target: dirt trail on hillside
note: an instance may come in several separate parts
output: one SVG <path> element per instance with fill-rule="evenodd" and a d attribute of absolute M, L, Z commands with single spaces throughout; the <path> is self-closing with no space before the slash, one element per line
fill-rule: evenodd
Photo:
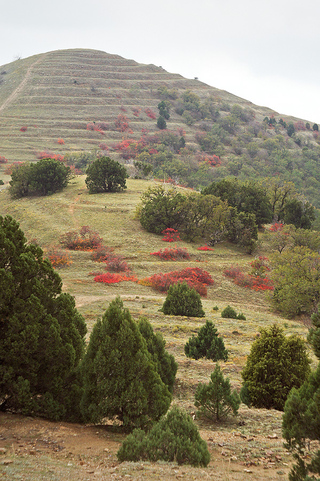
<path fill-rule="evenodd" d="M 17 88 L 13 91 L 7 99 L 0 107 L 0 113 L 6 108 L 7 108 L 10 103 L 14 100 L 15 100 L 19 93 L 22 91 L 26 84 L 31 74 L 31 72 L 35 65 L 41 62 L 47 55 L 48 54 L 42 54 L 40 58 L 33 63 L 27 70 L 26 74 L 24 78 Z"/>

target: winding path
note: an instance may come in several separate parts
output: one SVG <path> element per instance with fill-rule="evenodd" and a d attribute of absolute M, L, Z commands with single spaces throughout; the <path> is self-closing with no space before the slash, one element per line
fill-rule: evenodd
<path fill-rule="evenodd" d="M 25 86 L 30 76 L 31 72 L 35 65 L 42 61 L 47 55 L 47 52 L 46 54 L 42 54 L 40 58 L 33 63 L 27 70 L 25 77 L 19 85 L 10 95 L 0 107 L 0 113 L 18 96 Z"/>

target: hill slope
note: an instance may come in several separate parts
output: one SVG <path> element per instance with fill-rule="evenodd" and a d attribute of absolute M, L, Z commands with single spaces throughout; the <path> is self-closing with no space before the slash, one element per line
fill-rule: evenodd
<path fill-rule="evenodd" d="M 145 65 L 97 50 L 71 49 L 50 52 L 19 60 L 0 67 L 0 167 L 15 161 L 33 161 L 44 156 L 64 155 L 77 151 L 100 151 L 128 164 L 130 174 L 137 175 L 132 165 L 134 159 L 150 165 L 155 177 L 171 177 L 176 181 L 198 188 L 217 178 L 233 175 L 243 179 L 278 175 L 284 180 L 294 181 L 298 189 L 319 207 L 320 172 L 317 165 L 320 159 L 319 133 L 307 122 L 291 117 L 281 116 L 275 112 L 205 84 L 195 79 L 189 80 L 154 65 Z M 167 122 L 167 131 L 157 128 L 158 105 L 163 99 L 170 109 L 170 118 Z M 292 122 L 293 132 L 287 129 Z"/>

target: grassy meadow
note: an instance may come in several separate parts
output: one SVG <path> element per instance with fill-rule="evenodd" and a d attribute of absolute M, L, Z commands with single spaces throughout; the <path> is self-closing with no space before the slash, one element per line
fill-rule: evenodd
<path fill-rule="evenodd" d="M 303 319 L 288 320 L 271 311 L 267 294 L 239 287 L 223 275 L 224 269 L 237 264 L 247 271 L 254 256 L 271 254 L 265 234 L 260 234 L 258 251 L 251 257 L 233 245 L 224 243 L 218 244 L 213 251 L 197 251 L 200 244 L 178 243 L 179 247 L 186 247 L 191 257 L 188 261 L 163 261 L 149 253 L 174 245 L 162 242 L 161 237 L 144 231 L 135 215 L 143 191 L 152 185 L 151 181 L 128 179 L 127 190 L 121 193 L 89 195 L 85 185 L 85 176 L 79 176 L 62 192 L 46 197 L 11 199 L 6 188 L 0 191 L 0 215 L 11 215 L 18 221 L 28 240 L 35 240 L 45 250 L 52 246 L 59 246 L 59 236 L 71 230 L 79 230 L 82 225 L 89 226 L 103 238 L 103 244 L 113 248 L 115 253 L 123 256 L 137 278 L 142 279 L 155 273 L 172 271 L 188 267 L 199 267 L 211 273 L 215 285 L 208 287 L 208 296 L 202 300 L 206 318 L 191 318 L 165 315 L 159 311 L 166 296 L 147 287 L 131 281 L 110 285 L 94 282 L 92 272 L 103 271 L 102 265 L 92 261 L 90 252 L 69 251 L 72 261 L 70 266 L 58 270 L 63 282 L 63 290 L 75 296 L 77 307 L 87 322 L 89 334 L 97 318 L 103 315 L 110 301 L 119 295 L 136 320 L 142 315 L 148 318 L 156 332 L 161 332 L 166 342 L 167 350 L 174 355 L 179 366 L 175 385 L 173 402 L 194 413 L 194 392 L 199 382 L 208 382 L 214 367 L 213 361 L 188 359 L 184 354 L 184 344 L 207 320 L 212 320 L 220 333 L 229 352 L 228 362 L 220 362 L 224 374 L 230 378 L 232 387 L 241 390 L 241 372 L 252 344 L 260 329 L 277 322 L 287 334 L 297 333 L 306 338 L 309 323 Z M 219 424 L 196 418 L 203 438 L 207 440 L 213 458 L 206 472 L 210 479 L 236 479 L 243 479 L 252 468 L 260 476 L 252 479 L 284 479 L 292 460 L 283 447 L 281 437 L 281 412 L 251 409 L 241 405 L 238 417 Z M 246 320 L 222 319 L 221 312 L 228 304 L 246 316 Z M 184 467 L 185 479 L 198 479 L 195 468 Z M 160 469 L 172 469 L 156 462 L 155 473 L 160 476 Z M 126 468 L 130 476 L 139 479 L 132 462 L 132 469 Z M 269 450 L 272 454 L 268 456 L 260 454 Z M 275 453 L 281 458 L 274 460 Z M 117 462 L 114 451 L 113 462 Z M 150 468 L 149 479 L 153 479 Z M 119 434 L 115 442 L 119 444 Z M 219 309 L 213 310 L 216 305 Z"/>

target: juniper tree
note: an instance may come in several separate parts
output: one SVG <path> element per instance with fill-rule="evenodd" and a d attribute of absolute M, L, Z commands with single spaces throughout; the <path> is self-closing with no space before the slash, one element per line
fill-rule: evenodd
<path fill-rule="evenodd" d="M 225 361 L 228 359 L 228 352 L 225 347 L 223 340 L 218 334 L 217 330 L 212 322 L 207 320 L 205 325 L 201 327 L 196 337 L 193 335 L 185 345 L 184 349 L 186 356 L 191 358 L 196 359 L 202 358 L 211 359 L 215 362 L 221 359 Z"/>
<path fill-rule="evenodd" d="M 128 309 L 124 308 L 120 297 L 111 302 L 103 317 L 97 321 L 93 328 L 85 357 L 82 364 L 82 370 L 84 381 L 84 394 L 81 404 L 83 414 L 86 421 L 96 423 L 101 422 L 102 418 L 117 419 L 129 428 L 136 427 L 145 427 L 157 420 L 167 411 L 171 401 L 171 395 L 167 386 L 163 383 L 150 354 L 147 348 L 146 342 L 140 332 L 137 324 L 132 318 Z"/>
<path fill-rule="evenodd" d="M 84 351 L 85 322 L 76 309 L 74 299 L 68 294 L 62 292 L 62 281 L 48 260 L 43 258 L 41 247 L 28 243 L 18 223 L 11 217 L 0 217 L 0 408 L 18 411 L 24 414 L 37 414 L 54 420 L 63 419 L 77 421 L 81 419 L 78 399 L 81 395 L 81 385 L 78 373 L 78 367 Z"/>
<path fill-rule="evenodd" d="M 161 310 L 164 314 L 171 315 L 177 315 L 191 317 L 204 317 L 205 314 L 202 308 L 201 298 L 199 293 L 193 288 L 190 288 L 186 282 L 180 282 L 171 285 L 168 290 L 167 296 Z"/>

